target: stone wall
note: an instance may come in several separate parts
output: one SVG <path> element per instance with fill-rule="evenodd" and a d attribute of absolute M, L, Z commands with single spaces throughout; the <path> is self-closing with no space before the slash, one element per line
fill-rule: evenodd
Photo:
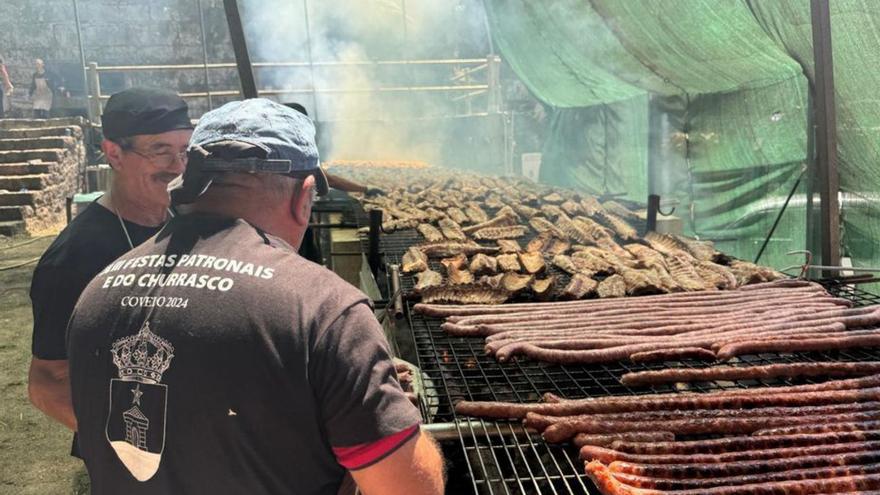
<path fill-rule="evenodd" d="M 77 0 L 86 62 L 96 62 L 102 66 L 138 64 L 200 64 L 204 60 L 197 0 Z M 12 81 L 16 88 L 11 101 L 11 116 L 28 117 L 31 106 L 28 93 L 35 58 L 45 59 L 48 69 L 64 77 L 73 94 L 71 101 L 57 100 L 58 113 L 63 113 L 65 107 L 82 106 L 82 77 L 79 71 L 80 56 L 72 0 L 1 0 L 0 5 L 0 55 L 5 59 Z M 133 85 L 165 87 L 182 92 L 205 91 L 205 76 L 202 70 L 118 73 L 102 75 L 102 92 L 107 93 Z M 221 0 L 201 0 L 205 23 L 209 62 L 234 62 Z M 211 86 L 234 88 L 237 80 L 234 70 L 212 71 Z M 193 100 L 196 115 L 201 114 L 199 101 Z"/>
<path fill-rule="evenodd" d="M 79 119 L 51 119 L 45 120 L 5 119 L 0 121 L 0 235 L 12 235 L 20 233 L 38 234 L 59 229 L 64 226 L 66 219 L 66 201 L 79 191 L 79 185 L 86 162 L 86 153 L 83 136 L 83 121 Z"/>

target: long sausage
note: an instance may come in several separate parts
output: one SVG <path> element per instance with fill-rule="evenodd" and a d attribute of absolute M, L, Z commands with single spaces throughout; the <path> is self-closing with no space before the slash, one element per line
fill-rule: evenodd
<path fill-rule="evenodd" d="M 868 464 L 880 462 L 880 451 L 862 451 L 838 454 L 802 456 L 778 459 L 767 459 L 726 463 L 648 464 L 639 464 L 616 461 L 609 464 L 609 469 L 613 472 L 620 472 L 650 477 L 669 478 L 701 478 L 745 475 L 777 471 L 815 467 Z"/>
<path fill-rule="evenodd" d="M 844 336 L 799 340 L 795 339 L 779 341 L 775 340 L 757 340 L 726 345 L 717 352 L 717 359 L 724 361 L 743 354 L 754 354 L 762 352 L 793 352 L 833 350 L 880 346 L 880 330 L 875 335 L 861 335 L 849 337 Z"/>
<path fill-rule="evenodd" d="M 460 305 L 418 304 L 414 305 L 414 311 L 430 316 L 439 317 L 459 315 L 499 314 L 526 311 L 532 312 L 567 307 L 587 308 L 592 309 L 615 306 L 643 305 L 658 302 L 667 304 L 688 303 L 701 300 L 706 301 L 744 300 L 770 297 L 774 295 L 787 294 L 797 291 L 827 293 L 820 285 L 791 288 L 777 287 L 751 291 L 747 294 L 736 291 L 724 291 L 716 292 L 704 291 L 642 296 L 633 304 L 630 299 L 604 300 L 589 300 L 567 301 L 544 303 L 521 303 L 498 305 Z"/>
<path fill-rule="evenodd" d="M 586 472 L 604 495 L 777 495 L 781 494 L 794 495 L 818 495 L 822 493 L 847 493 L 854 494 L 866 490 L 874 490 L 880 488 L 880 475 L 876 474 L 856 475 L 822 479 L 796 480 L 707 488 L 701 488 L 694 490 L 661 491 L 650 489 L 637 488 L 626 485 L 617 480 L 609 467 L 597 461 L 592 461 L 585 466 Z"/>
<path fill-rule="evenodd" d="M 517 351 L 533 359 L 545 362 L 564 364 L 576 364 L 605 363 L 624 359 L 634 353 L 681 347 L 707 347 L 712 345 L 714 339 L 708 338 L 689 340 L 675 340 L 671 339 L 665 342 L 639 343 L 599 349 L 579 350 L 549 349 L 530 344 L 517 344 Z M 845 328 L 841 322 L 829 325 L 822 325 L 803 329 L 811 333 L 834 332 L 839 331 Z M 781 341 L 756 341 L 756 347 L 773 345 L 764 342 L 773 342 L 777 348 L 783 343 L 791 343 L 794 347 L 803 342 L 792 339 Z M 496 358 L 503 363 L 509 356 L 496 352 Z M 864 339 L 874 339 L 880 344 L 880 335 L 874 336 L 860 337 Z M 804 348 L 795 350 L 820 350 L 822 348 L 812 349 L 808 346 L 799 345 Z M 724 348 L 717 354 L 717 360 L 722 358 Z M 766 327 L 767 331 L 772 331 L 773 327 Z M 741 352 L 737 354 L 746 354 L 750 352 Z"/>
<path fill-rule="evenodd" d="M 743 409 L 703 409 L 680 411 L 682 410 L 656 410 L 632 412 L 619 412 L 611 414 L 590 414 L 574 416 L 551 416 L 528 412 L 524 420 L 524 425 L 538 431 L 542 431 L 552 424 L 575 420 L 606 421 L 661 421 L 685 419 L 746 418 L 760 416 L 786 416 L 790 417 L 809 416 L 817 416 L 861 412 L 880 412 L 880 402 L 875 402 L 849 403 L 814 406 L 792 407 L 774 407 Z"/>
<path fill-rule="evenodd" d="M 637 464 L 720 464 L 734 462 L 823 455 L 870 451 L 880 450 L 880 442 L 857 442 L 794 447 L 729 452 L 718 454 L 677 454 L 647 455 L 626 453 L 599 446 L 589 445 L 582 446 L 579 451 L 582 459 L 587 460 L 598 460 L 606 464 L 616 461 L 620 461 Z"/>
<path fill-rule="evenodd" d="M 460 401 L 455 405 L 456 413 L 463 415 L 498 419 L 523 418 L 529 412 L 558 416 L 589 413 L 607 413 L 629 411 L 667 409 L 690 409 L 782 406 L 813 405 L 810 401 L 819 396 L 830 396 L 824 404 L 876 400 L 877 391 L 870 392 L 871 388 L 880 386 L 880 375 L 833 381 L 816 384 L 776 387 L 762 387 L 695 394 L 655 394 L 625 397 L 609 397 L 569 400 L 562 400 L 557 403 L 534 403 L 530 404 L 499 402 L 482 402 Z M 839 395 L 845 391 L 860 393 Z M 792 394 L 797 396 L 788 398 Z"/>
<path fill-rule="evenodd" d="M 675 479 L 646 477 L 624 473 L 614 473 L 613 477 L 622 483 L 634 487 L 661 490 L 689 490 L 722 486 L 732 486 L 782 481 L 822 479 L 880 473 L 880 464 L 866 464 L 868 465 L 838 466 L 811 468 L 763 473 L 750 475 L 711 478 Z"/>
<path fill-rule="evenodd" d="M 757 416 L 741 418 L 729 417 L 666 420 L 662 422 L 662 428 L 677 435 L 682 434 L 686 435 L 714 433 L 719 434 L 745 434 L 768 428 L 806 425 L 873 421 L 880 420 L 880 412 L 875 411 L 813 416 L 782 417 L 778 416 Z M 612 421 L 596 420 L 587 415 L 571 417 L 547 426 L 541 435 L 549 443 L 563 443 L 579 433 L 614 433 L 636 431 L 651 431 L 659 426 L 657 421 Z"/>
<path fill-rule="evenodd" d="M 656 371 L 633 372 L 622 375 L 620 381 L 623 385 L 632 386 L 638 386 L 677 382 L 699 382 L 719 380 L 731 381 L 757 379 L 769 379 L 783 377 L 814 377 L 819 376 L 838 377 L 850 375 L 864 375 L 876 373 L 880 373 L 880 360 L 871 362 L 841 363 L 825 363 L 821 362 L 778 364 L 742 367 L 726 366 L 700 369 L 682 368 L 665 369 Z"/>
<path fill-rule="evenodd" d="M 587 445 L 591 445 L 608 447 L 617 441 L 625 441 L 634 443 L 647 442 L 673 442 L 676 436 L 671 432 L 659 431 L 652 431 L 650 432 L 630 432 L 611 434 L 579 434 L 574 437 L 573 442 L 576 446 L 581 447 Z"/>
<path fill-rule="evenodd" d="M 692 359 L 710 361 L 715 361 L 715 353 L 709 349 L 698 347 L 679 347 L 671 349 L 662 349 L 651 351 L 636 352 L 629 356 L 630 361 L 637 363 L 641 363 L 661 361 L 678 361 L 684 359 Z"/>
<path fill-rule="evenodd" d="M 880 430 L 852 431 L 809 434 L 802 434 L 798 433 L 786 435 L 739 436 L 685 441 L 669 441 L 647 442 L 620 440 L 613 441 L 608 447 L 615 450 L 627 453 L 645 455 L 686 454 L 714 454 L 746 450 L 768 449 L 864 441 L 880 441 Z M 577 446 L 577 436 L 575 442 Z"/>
<path fill-rule="evenodd" d="M 867 421 L 863 422 L 845 422 L 830 424 L 803 425 L 786 427 L 774 427 L 762 429 L 754 432 L 753 435 L 760 436 L 793 435 L 791 434 L 814 434 L 836 432 L 854 432 L 871 431 L 880 429 L 880 421 Z"/>

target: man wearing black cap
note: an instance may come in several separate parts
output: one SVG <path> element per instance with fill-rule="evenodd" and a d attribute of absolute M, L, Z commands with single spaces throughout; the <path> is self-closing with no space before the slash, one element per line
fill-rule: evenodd
<path fill-rule="evenodd" d="M 107 103 L 102 117 L 104 137 L 102 148 L 113 170 L 111 190 L 80 213 L 59 235 L 43 255 L 35 269 L 30 294 L 32 300 L 34 320 L 32 353 L 28 389 L 32 403 L 49 416 L 75 431 L 77 427 L 71 403 L 67 355 L 65 341 L 67 323 L 77 299 L 90 280 L 109 263 L 156 233 L 165 222 L 169 203 L 167 185 L 184 171 L 186 160 L 185 152 L 192 130 L 187 104 L 176 93 L 160 90 L 134 88 L 114 94 Z"/>
<path fill-rule="evenodd" d="M 85 289 L 71 318 L 68 335 L 72 396 L 80 433 L 80 446 L 92 483 L 92 494 L 168 494 L 175 493 L 336 495 L 348 472 L 365 494 L 440 495 L 444 488 L 442 459 L 434 441 L 420 430 L 420 414 L 400 389 L 386 340 L 365 295 L 322 266 L 304 260 L 296 251 L 309 220 L 313 192 L 327 193 L 326 178 L 319 166 L 313 125 L 307 117 L 268 99 L 253 99 L 226 104 L 202 117 L 192 137 L 187 172 L 171 185 L 171 197 L 179 212 L 157 235 L 110 264 Z"/>

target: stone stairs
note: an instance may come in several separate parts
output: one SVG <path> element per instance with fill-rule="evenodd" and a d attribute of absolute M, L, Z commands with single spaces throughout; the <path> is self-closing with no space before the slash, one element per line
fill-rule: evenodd
<path fill-rule="evenodd" d="M 86 153 L 83 139 L 85 122 L 77 117 L 56 119 L 0 119 L 0 235 L 6 236 L 41 233 L 62 227 L 66 221 L 66 201 L 76 193 L 86 164 Z"/>

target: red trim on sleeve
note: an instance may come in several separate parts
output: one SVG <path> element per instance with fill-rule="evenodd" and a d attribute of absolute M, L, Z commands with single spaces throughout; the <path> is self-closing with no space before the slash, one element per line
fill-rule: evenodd
<path fill-rule="evenodd" d="M 374 442 L 347 447 L 332 447 L 332 451 L 336 457 L 338 463 L 349 470 L 354 470 L 363 468 L 380 460 L 394 451 L 400 446 L 410 439 L 419 429 L 419 423 L 402 431 L 385 437 Z"/>

